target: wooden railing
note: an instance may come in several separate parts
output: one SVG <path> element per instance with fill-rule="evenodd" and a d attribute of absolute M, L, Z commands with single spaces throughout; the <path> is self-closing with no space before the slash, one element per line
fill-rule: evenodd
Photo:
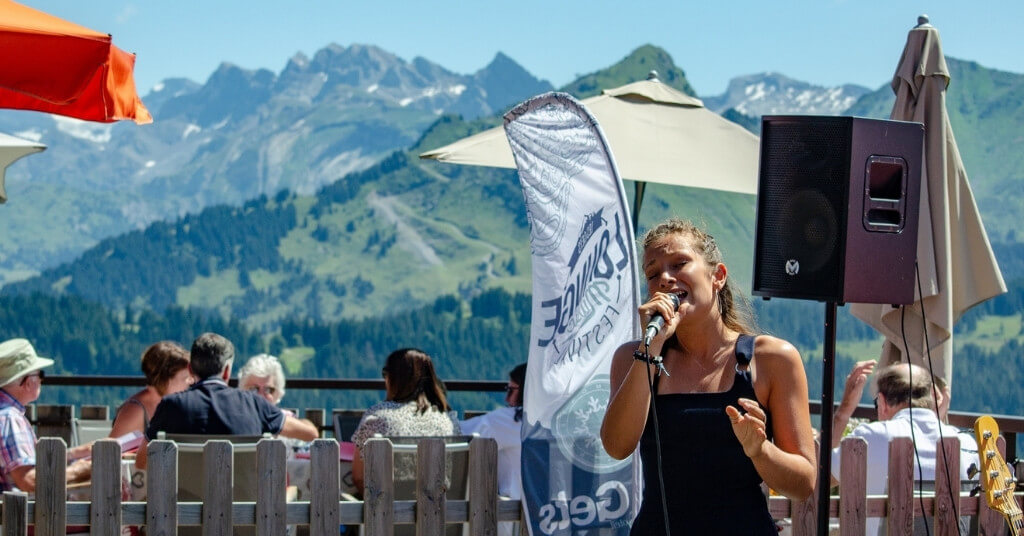
<path fill-rule="evenodd" d="M 286 384 L 289 390 L 315 389 L 338 390 L 367 390 L 384 391 L 384 384 L 382 379 L 355 379 L 289 378 Z M 65 386 L 118 387 L 141 387 L 145 385 L 145 378 L 141 376 L 72 375 L 74 376 L 46 376 L 46 385 Z M 1007 452 L 1009 458 L 1016 458 L 1016 435 L 1024 433 L 1024 416 L 1008 415 L 993 415 L 1007 440 Z M 448 380 L 444 382 L 447 391 L 490 392 L 502 392 L 507 383 L 503 381 L 481 380 Z M 965 429 L 972 428 L 979 413 L 951 411 L 949 415 L 950 424 Z M 852 416 L 873 419 L 877 417 L 874 408 L 868 405 L 859 405 Z M 821 401 L 811 400 L 808 405 L 811 415 L 821 415 Z M 237 387 L 237 379 L 230 379 L 229 384 Z M 323 426 L 331 426 L 327 422 L 313 420 Z M 312 411 L 321 411 L 320 415 L 330 415 L 319 410 Z"/>
<path fill-rule="evenodd" d="M 421 443 L 417 467 L 417 500 L 395 500 L 392 479 L 392 446 L 388 440 L 371 440 L 365 444 L 366 501 L 340 501 L 338 445 L 333 439 L 315 440 L 311 448 L 311 496 L 307 502 L 286 500 L 285 444 L 278 440 L 261 440 L 257 448 L 257 471 L 261 485 L 255 502 L 233 502 L 231 494 L 231 443 L 211 441 L 204 447 L 205 495 L 204 502 L 177 502 L 177 447 L 173 442 L 157 440 L 149 444 L 148 493 L 146 502 L 122 501 L 121 452 L 116 442 L 104 440 L 94 444 L 91 502 L 66 501 L 65 475 L 66 446 L 59 438 L 42 438 L 37 445 L 37 491 L 34 501 L 21 493 L 4 492 L 1 523 L 3 536 L 24 535 L 31 524 L 38 536 L 64 535 L 66 525 L 88 525 L 93 536 L 117 536 L 124 525 L 145 525 L 150 535 L 174 534 L 179 525 L 202 525 L 207 535 L 230 535 L 234 526 L 255 526 L 258 535 L 283 535 L 287 525 L 307 526 L 312 536 L 336 536 L 340 525 L 361 525 L 365 536 L 391 535 L 394 524 L 416 524 L 417 534 L 441 536 L 447 523 L 467 523 L 471 535 L 494 534 L 498 521 L 519 521 L 521 517 L 519 502 L 498 499 L 496 480 L 497 445 L 492 439 L 474 439 L 469 448 L 469 500 L 446 498 L 443 440 L 434 438 Z M 986 507 L 984 500 L 959 491 L 959 439 L 946 437 L 943 444 L 953 481 L 947 480 L 945 470 L 937 471 L 933 492 L 918 498 L 913 488 L 913 447 L 908 438 L 895 440 L 890 447 L 888 496 L 866 495 L 866 444 L 861 438 L 846 438 L 844 442 L 839 493 L 830 503 L 830 516 L 838 519 L 839 535 L 862 535 L 867 518 L 883 518 L 891 534 L 910 534 L 915 519 L 927 512 L 935 517 L 931 535 L 957 535 L 957 516 L 976 516 L 980 534 L 1003 534 L 1002 515 Z M 817 519 L 815 494 L 800 503 L 772 495 L 768 507 L 776 519 L 791 518 L 793 536 L 814 535 Z"/>

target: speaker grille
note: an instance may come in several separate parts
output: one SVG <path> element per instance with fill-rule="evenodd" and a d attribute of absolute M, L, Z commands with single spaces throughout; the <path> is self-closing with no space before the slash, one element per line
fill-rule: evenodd
<path fill-rule="evenodd" d="M 764 119 L 762 129 L 758 208 L 758 219 L 754 274 L 754 292 L 762 295 L 830 300 L 839 300 L 842 295 L 843 264 L 850 151 L 849 144 L 852 123 L 849 118 L 839 117 L 800 118 L 796 120 L 780 117 Z"/>

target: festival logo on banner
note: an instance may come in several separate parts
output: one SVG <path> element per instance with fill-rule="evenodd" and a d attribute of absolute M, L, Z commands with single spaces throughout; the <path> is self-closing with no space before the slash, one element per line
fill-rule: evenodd
<path fill-rule="evenodd" d="M 598 436 L 610 393 L 608 372 L 614 350 L 624 341 L 637 337 L 639 329 L 636 315 L 638 288 L 631 225 L 621 184 L 600 129 L 578 102 L 564 94 L 545 94 L 526 102 L 507 114 L 505 127 L 516 161 L 530 220 L 533 263 L 533 300 L 530 355 L 525 389 L 522 463 L 524 492 L 530 527 L 534 534 L 625 534 L 639 507 L 638 462 L 632 457 L 617 461 L 605 452 Z"/>

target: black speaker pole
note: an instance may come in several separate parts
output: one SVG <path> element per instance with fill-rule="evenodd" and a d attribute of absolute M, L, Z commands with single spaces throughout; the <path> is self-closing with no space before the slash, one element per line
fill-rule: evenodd
<path fill-rule="evenodd" d="M 834 404 L 834 381 L 837 302 L 830 301 L 825 304 L 825 334 L 823 350 L 823 356 L 821 414 L 821 424 L 818 485 L 818 518 L 817 535 L 828 535 L 831 477 L 831 463 L 832 427 Z"/>

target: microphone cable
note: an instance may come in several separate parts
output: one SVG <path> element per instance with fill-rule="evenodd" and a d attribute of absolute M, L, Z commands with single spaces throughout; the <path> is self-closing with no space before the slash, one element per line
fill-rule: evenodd
<path fill-rule="evenodd" d="M 926 315 L 924 305 L 922 300 L 921 305 L 922 329 L 925 345 L 924 345 L 927 361 L 931 387 L 934 398 L 935 389 L 933 364 L 930 349 L 930 344 L 928 336 Z M 956 505 L 957 501 L 954 495 L 951 476 L 949 470 L 949 462 L 945 449 L 941 448 L 943 467 L 949 487 L 948 491 L 950 495 L 951 504 Z M 944 440 L 943 427 L 943 422 L 939 414 L 938 401 L 936 400 L 935 405 L 936 415 L 939 422 L 938 428 L 940 440 L 936 450 L 939 450 Z M 917 283 L 918 296 L 923 297 L 923 293 L 920 280 L 919 265 L 915 261 L 915 272 Z M 957 488 L 956 495 L 960 494 L 959 475 L 957 475 Z M 938 459 L 936 459 L 936 466 L 938 463 Z M 957 522 L 959 526 L 959 520 Z"/>
<path fill-rule="evenodd" d="M 908 410 L 910 425 L 910 432 L 914 456 L 917 463 L 918 479 L 917 477 L 918 497 L 923 515 L 928 514 L 924 504 L 923 475 L 923 470 L 915 432 L 914 421 L 913 392 L 913 366 L 910 361 L 909 346 L 906 335 L 905 318 L 906 306 L 902 304 L 900 308 L 901 332 L 904 345 L 904 354 L 907 358 L 908 366 Z M 927 521 L 923 523 L 925 530 L 926 536 L 931 536 Z"/>
<path fill-rule="evenodd" d="M 906 305 L 901 307 L 901 333 L 904 345 L 904 352 L 908 365 L 908 381 L 911 390 L 909 397 L 911 405 L 909 409 L 911 434 L 915 457 L 918 467 L 918 496 L 922 511 L 926 514 L 923 498 L 923 475 L 913 422 L 913 372 L 905 326 L 905 319 Z M 924 339 L 924 355 L 927 361 L 929 377 L 928 381 L 934 397 L 935 390 L 933 365 L 927 329 L 927 320 L 923 300 L 923 291 L 920 279 L 919 265 L 915 260 L 915 276 L 922 320 L 922 331 Z M 949 471 L 949 461 L 943 445 L 944 440 L 943 423 L 938 413 L 938 404 L 935 400 L 935 412 L 938 425 L 939 441 L 936 445 L 936 450 L 941 452 L 943 469 L 946 476 L 951 504 L 957 504 L 957 499 L 953 490 L 951 475 Z M 927 522 L 924 522 L 926 535 L 930 536 L 930 530 Z M 934 462 L 936 471 L 939 463 L 938 453 Z M 958 474 L 956 495 L 959 495 L 959 476 Z M 956 523 L 959 527 L 959 518 Z"/>
<path fill-rule="evenodd" d="M 651 371 L 651 358 L 648 344 L 643 344 L 644 349 L 643 354 L 647 360 L 645 364 L 650 392 L 650 411 L 654 428 L 655 454 L 662 513 L 666 536 L 671 536 L 667 502 L 667 493 L 664 483 L 664 477 L 660 431 L 656 403 L 656 394 L 654 384 L 654 378 Z"/>

